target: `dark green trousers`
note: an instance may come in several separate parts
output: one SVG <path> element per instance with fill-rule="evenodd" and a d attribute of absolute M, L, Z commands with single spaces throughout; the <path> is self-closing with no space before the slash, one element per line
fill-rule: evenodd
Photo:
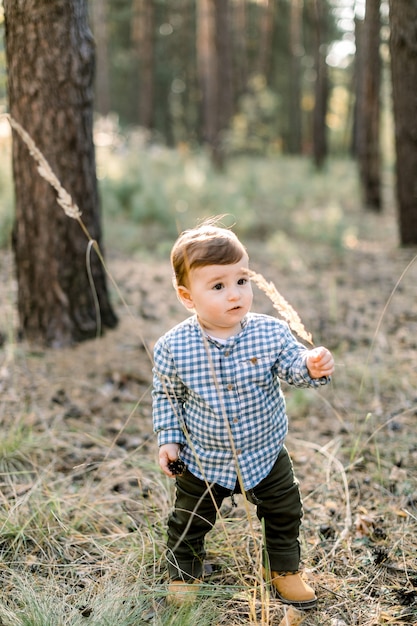
<path fill-rule="evenodd" d="M 204 543 L 206 534 L 215 524 L 217 511 L 225 498 L 241 491 L 237 486 L 233 492 L 217 484 L 208 485 L 187 470 L 184 474 L 177 477 L 175 507 L 168 520 L 167 560 L 170 579 L 182 579 L 186 581 L 202 576 L 205 553 Z M 255 505 L 258 518 L 263 521 L 265 532 L 265 546 L 271 570 L 280 572 L 297 571 L 299 567 L 300 555 L 299 531 L 302 515 L 302 504 L 298 484 L 294 476 L 292 463 L 285 446 L 281 451 L 270 473 L 257 486 L 246 493 L 247 499 Z"/>

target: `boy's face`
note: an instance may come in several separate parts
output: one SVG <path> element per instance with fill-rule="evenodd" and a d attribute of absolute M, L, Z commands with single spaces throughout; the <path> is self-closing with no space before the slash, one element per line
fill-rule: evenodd
<path fill-rule="evenodd" d="M 178 286 L 178 295 L 185 307 L 195 311 L 203 328 L 210 334 L 219 338 L 226 338 L 235 334 L 241 330 L 241 321 L 250 309 L 253 298 L 252 287 L 248 276 L 244 270 L 248 268 L 248 258 L 245 254 L 240 261 L 234 264 L 222 265 L 210 265 L 198 268 L 192 269 L 189 276 L 188 287 Z"/>

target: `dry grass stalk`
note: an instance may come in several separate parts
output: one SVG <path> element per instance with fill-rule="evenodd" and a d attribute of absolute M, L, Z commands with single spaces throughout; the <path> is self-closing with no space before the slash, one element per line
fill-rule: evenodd
<path fill-rule="evenodd" d="M 61 206 L 68 217 L 79 220 L 81 216 L 81 212 L 79 208 L 73 200 L 69 193 L 63 188 L 58 179 L 53 172 L 48 162 L 36 145 L 31 137 L 18 122 L 9 115 L 7 117 L 11 126 L 18 134 L 27 146 L 31 155 L 37 163 L 37 168 L 40 175 L 45 180 L 54 188 L 57 194 L 57 203 Z"/>
<path fill-rule="evenodd" d="M 292 330 L 302 339 L 313 345 L 312 337 L 311 333 L 307 332 L 298 314 L 278 291 L 273 283 L 266 280 L 261 274 L 248 270 L 247 271 L 250 278 L 270 299 L 274 307 L 289 325 Z"/>

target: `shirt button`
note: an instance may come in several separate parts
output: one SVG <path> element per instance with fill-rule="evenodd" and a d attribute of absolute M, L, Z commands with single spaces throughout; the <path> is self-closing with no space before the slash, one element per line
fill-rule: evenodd
<path fill-rule="evenodd" d="M 241 449 L 237 449 L 239 450 L 236 450 L 236 454 L 241 455 L 242 454 L 242 450 Z"/>
<path fill-rule="evenodd" d="M 233 420 L 233 424 L 234 422 L 235 424 L 239 422 L 239 420 L 236 416 Z"/>
<path fill-rule="evenodd" d="M 227 389 L 230 391 L 233 390 L 233 384 L 228 383 L 230 384 L 227 385 Z"/>
<path fill-rule="evenodd" d="M 226 351 L 224 352 L 226 353 L 224 353 L 227 358 L 230 354 L 230 351 L 228 350 Z"/>

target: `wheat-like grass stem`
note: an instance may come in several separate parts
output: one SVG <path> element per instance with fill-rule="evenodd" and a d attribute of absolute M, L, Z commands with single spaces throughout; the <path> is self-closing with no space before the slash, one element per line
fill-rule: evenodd
<path fill-rule="evenodd" d="M 57 201 L 67 216 L 77 221 L 89 242 L 89 247 L 87 254 L 91 251 L 91 246 L 95 251 L 105 272 L 112 284 L 121 302 L 131 317 L 134 317 L 116 281 L 106 265 L 103 255 L 97 242 L 91 235 L 81 218 L 81 211 L 70 195 L 61 184 L 45 157 L 36 145 L 34 141 L 27 131 L 9 114 L 5 114 L 0 116 L 8 120 L 11 126 L 21 138 L 28 148 L 30 155 L 34 158 L 38 165 L 37 169 L 40 176 L 50 184 L 57 193 Z M 143 337 L 142 342 L 150 361 L 152 362 L 152 356 Z M 92 284 L 92 276 L 89 275 L 89 280 L 91 286 Z M 99 328 L 100 324 L 99 318 L 96 326 Z M 97 311 L 97 303 L 95 299 L 95 306 Z M 93 289 L 93 296 L 95 293 L 95 289 Z"/>
<path fill-rule="evenodd" d="M 313 345 L 312 337 L 311 333 L 307 332 L 298 314 L 288 302 L 280 293 L 272 282 L 268 282 L 262 275 L 251 270 L 245 270 L 251 279 L 270 299 L 274 307 L 283 318 L 289 325 L 292 330 L 302 339 Z"/>
<path fill-rule="evenodd" d="M 50 165 L 29 134 L 11 115 L 6 115 L 11 126 L 18 134 L 27 146 L 30 153 L 37 163 L 37 168 L 39 173 L 55 190 L 57 194 L 57 203 L 61 206 L 68 217 L 79 220 L 81 216 L 81 211 L 68 192 L 62 186 L 60 182 L 52 170 Z"/>

